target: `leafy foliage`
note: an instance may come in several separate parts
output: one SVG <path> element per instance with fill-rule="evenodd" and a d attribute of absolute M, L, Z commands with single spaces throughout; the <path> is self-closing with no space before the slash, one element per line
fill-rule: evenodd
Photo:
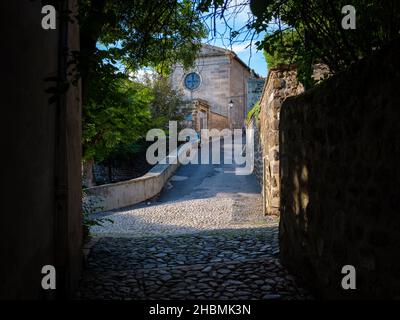
<path fill-rule="evenodd" d="M 261 106 L 259 102 L 257 102 L 249 111 L 247 115 L 247 123 L 249 123 L 253 117 L 257 122 L 258 120 L 258 118 L 261 111 Z"/>
<path fill-rule="evenodd" d="M 267 61 L 273 64 L 278 64 L 282 61 L 287 61 L 288 57 L 292 57 L 294 62 L 298 65 L 300 79 L 306 86 L 310 86 L 311 65 L 317 60 L 327 64 L 333 73 L 346 69 L 351 64 L 361 58 L 368 55 L 393 40 L 399 38 L 400 24 L 400 2 L 396 0 L 355 0 L 351 3 L 356 9 L 356 15 L 357 21 L 355 30 L 344 30 L 341 25 L 343 15 L 340 10 L 349 3 L 344 0 L 313 0 L 307 1 L 285 0 L 251 0 L 251 8 L 257 19 L 247 25 L 257 32 L 267 32 L 264 40 L 256 43 L 260 49 L 266 49 Z"/>
<path fill-rule="evenodd" d="M 128 80 L 121 78 L 116 78 L 109 82 L 98 84 L 97 81 L 103 81 L 101 77 L 94 79 L 91 84 L 100 89 L 95 100 L 89 102 L 83 110 L 83 127 L 84 157 L 88 159 L 94 158 L 98 161 L 106 159 L 109 155 L 126 153 L 132 155 L 142 150 L 142 146 L 145 142 L 145 135 L 150 128 L 167 128 L 169 120 L 182 121 L 190 109 L 181 92 L 173 89 L 169 79 L 159 74 L 155 75 L 143 82 Z"/>
<path fill-rule="evenodd" d="M 83 110 L 83 137 L 84 157 L 88 159 L 95 157 L 97 161 L 104 159 L 119 144 L 128 144 L 133 142 L 142 137 L 146 132 L 151 122 L 151 114 L 149 105 L 153 98 L 151 89 L 141 84 L 120 78 L 110 79 L 106 77 L 95 77 L 90 84 L 96 89 L 96 98 L 90 98 Z"/>
<path fill-rule="evenodd" d="M 84 236 L 88 236 L 90 233 L 90 227 L 95 226 L 101 226 L 106 222 L 113 223 L 113 220 L 108 218 L 94 218 L 93 219 L 92 214 L 102 209 L 102 207 L 98 205 L 99 199 L 98 200 L 90 199 L 87 197 L 87 193 L 83 188 L 82 193 L 82 208 L 83 222 Z"/>
<path fill-rule="evenodd" d="M 182 62 L 186 67 L 191 65 L 200 46 L 200 39 L 205 36 L 205 31 L 200 19 L 199 14 L 190 0 L 168 0 L 164 1 L 132 0 L 80 0 L 80 11 L 79 18 L 81 30 L 81 68 L 84 78 L 89 76 L 99 61 L 104 60 L 114 65 L 119 62 L 132 71 L 145 66 L 155 67 L 158 71 L 167 72 L 172 64 L 178 61 Z M 98 43 L 102 44 L 101 51 L 98 47 Z"/>
<path fill-rule="evenodd" d="M 270 69 L 278 66 L 284 64 L 290 64 L 295 63 L 298 59 L 298 49 L 301 45 L 298 35 L 293 29 L 287 29 L 279 34 L 275 37 L 271 37 L 267 38 L 264 44 L 264 56 Z"/>
<path fill-rule="evenodd" d="M 167 75 L 174 63 L 181 62 L 186 68 L 192 64 L 200 47 L 200 39 L 206 34 L 195 4 L 188 0 L 168 0 L 164 1 L 132 0 L 80 0 L 79 15 L 81 50 L 76 58 L 82 81 L 83 101 L 83 146 L 84 160 L 95 157 L 97 161 L 106 158 L 117 146 L 129 145 L 142 138 L 150 126 L 162 124 L 168 116 L 178 116 L 174 106 L 181 105 L 178 95 L 159 80 L 156 87 L 129 80 L 129 74 L 143 67 L 151 66 L 162 75 Z"/>
<path fill-rule="evenodd" d="M 169 121 L 182 121 L 191 110 L 191 104 L 185 100 L 182 92 L 173 88 L 170 79 L 166 77 L 156 75 L 150 83 L 154 97 L 150 106 L 153 122 L 155 127 L 164 128 L 167 126 Z"/>

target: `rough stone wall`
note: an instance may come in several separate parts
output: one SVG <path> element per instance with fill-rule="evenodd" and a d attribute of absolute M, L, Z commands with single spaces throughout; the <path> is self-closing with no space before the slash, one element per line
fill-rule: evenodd
<path fill-rule="evenodd" d="M 282 103 L 287 97 L 300 94 L 304 90 L 302 85 L 297 82 L 295 66 L 283 66 L 279 69 L 274 69 L 270 70 L 264 89 L 260 103 L 261 109 L 259 117 L 259 129 L 257 133 L 261 150 L 261 152 L 256 153 L 256 163 L 262 163 L 262 178 L 260 179 L 260 169 L 256 170 L 259 180 L 263 181 L 262 190 L 265 214 L 279 214 L 280 202 L 279 154 L 279 117 Z"/>
<path fill-rule="evenodd" d="M 400 98 L 399 94 L 400 72 L 400 44 L 396 43 L 390 49 L 386 48 L 372 57 L 361 61 L 348 70 L 327 80 L 319 86 L 297 97 L 286 100 L 282 106 L 280 123 L 281 167 L 281 193 L 280 250 L 283 263 L 315 289 L 323 297 L 333 298 L 372 297 L 400 297 L 400 217 L 399 213 L 400 157 Z M 341 271 L 344 265 L 353 265 L 356 270 L 356 290 L 342 290 L 341 285 L 342 276 Z"/>

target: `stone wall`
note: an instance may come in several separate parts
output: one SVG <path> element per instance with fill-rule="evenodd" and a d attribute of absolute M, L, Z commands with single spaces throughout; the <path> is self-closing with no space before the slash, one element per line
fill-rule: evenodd
<path fill-rule="evenodd" d="M 107 165 L 103 163 L 95 163 L 93 167 L 93 173 L 96 185 L 100 185 L 108 183 L 123 181 L 135 178 L 135 175 L 137 178 L 137 172 L 136 172 L 134 164 L 129 163 L 121 163 L 117 162 L 116 164 L 112 164 L 111 168 Z"/>
<path fill-rule="evenodd" d="M 282 103 L 287 97 L 299 94 L 304 91 L 302 85 L 297 82 L 295 66 L 283 66 L 278 69 L 271 69 L 264 87 L 263 93 L 260 102 L 261 109 L 258 122 L 258 130 L 256 130 L 256 138 L 257 142 L 255 146 L 256 152 L 255 167 L 258 180 L 262 182 L 262 191 L 265 214 L 279 214 L 280 200 L 279 157 L 279 116 Z"/>
<path fill-rule="evenodd" d="M 179 161 L 175 161 L 177 157 L 181 157 L 185 152 L 188 157 L 194 148 L 197 152 L 199 140 L 195 140 L 178 147 L 177 155 L 167 155 L 167 164 L 156 164 L 151 170 L 141 177 L 129 180 L 92 187 L 85 189 L 86 195 L 83 202 L 91 209 L 90 212 L 93 213 L 121 208 L 133 205 L 154 197 L 159 194 L 168 180 L 180 165 Z"/>
<path fill-rule="evenodd" d="M 209 128 L 211 129 L 215 129 L 222 130 L 226 128 L 229 128 L 229 125 L 228 118 L 224 116 L 217 113 L 211 112 L 209 112 Z"/>
<path fill-rule="evenodd" d="M 332 77 L 313 89 L 297 97 L 286 100 L 282 105 L 280 125 L 281 192 L 280 249 L 283 263 L 301 277 L 324 298 L 376 297 L 400 297 L 400 217 L 399 213 L 400 185 L 400 98 L 399 94 L 400 72 L 400 46 L 398 42 L 390 48 L 386 48 L 371 58 L 361 61 L 345 72 Z M 340 271 L 344 265 L 353 265 L 356 270 L 356 290 L 344 290 L 340 287 L 343 276 Z"/>

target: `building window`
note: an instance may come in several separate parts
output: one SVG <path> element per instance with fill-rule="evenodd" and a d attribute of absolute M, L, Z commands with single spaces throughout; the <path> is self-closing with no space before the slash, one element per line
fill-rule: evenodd
<path fill-rule="evenodd" d="M 201 83 L 201 79 L 199 74 L 194 72 L 187 74 L 184 79 L 184 83 L 185 87 L 189 90 L 194 90 L 198 88 L 199 87 Z"/>

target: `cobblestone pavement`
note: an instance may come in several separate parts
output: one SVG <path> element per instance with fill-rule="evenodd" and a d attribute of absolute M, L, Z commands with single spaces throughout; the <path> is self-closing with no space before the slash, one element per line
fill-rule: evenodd
<path fill-rule="evenodd" d="M 180 166 L 159 197 L 138 205 L 101 214 L 97 217 L 106 216 L 115 222 L 91 229 L 98 236 L 89 254 L 86 268 L 77 297 L 83 299 L 305 299 L 311 298 L 303 289 L 297 286 L 294 279 L 279 262 L 278 235 L 278 218 L 263 216 L 259 186 L 254 175 L 235 175 L 235 164 Z"/>
<path fill-rule="evenodd" d="M 222 164 L 181 165 L 170 179 L 164 189 L 158 197 L 130 207 L 107 212 L 94 216 L 97 217 L 108 216 L 114 223 L 105 222 L 103 226 L 94 226 L 91 231 L 96 234 L 104 236 L 129 236 L 133 237 L 181 234 L 211 230 L 240 228 L 252 228 L 256 225 L 261 226 L 268 222 L 262 213 L 260 187 L 254 175 L 236 175 L 236 170 L 239 166 L 234 163 Z M 224 144 L 220 150 L 233 149 L 232 145 Z M 223 154 L 219 158 L 224 159 Z"/>
<path fill-rule="evenodd" d="M 135 238 L 129 237 L 104 237 L 98 238 L 89 255 L 87 266 L 77 297 L 81 299 L 237 299 L 307 299 L 312 298 L 306 291 L 296 285 L 295 279 L 281 265 L 278 258 L 279 251 L 277 238 L 278 232 L 276 223 L 272 223 L 267 227 L 250 229 L 209 231 L 195 234 Z"/>
<path fill-rule="evenodd" d="M 220 193 L 207 197 L 205 195 L 209 190 L 205 192 L 203 190 L 198 198 L 190 198 L 184 197 L 180 200 L 169 201 L 164 203 L 154 202 L 145 203 L 128 208 L 121 209 L 97 215 L 97 217 L 108 217 L 112 222 L 105 221 L 102 226 L 95 226 L 91 228 L 92 232 L 100 236 L 135 237 L 165 235 L 175 235 L 199 232 L 210 230 L 255 228 L 253 226 L 259 226 L 268 225 L 270 218 L 262 216 L 261 198 L 259 194 L 243 194 Z M 191 193 L 190 197 L 197 196 L 197 193 Z M 204 198 L 200 198 L 201 194 Z"/>

